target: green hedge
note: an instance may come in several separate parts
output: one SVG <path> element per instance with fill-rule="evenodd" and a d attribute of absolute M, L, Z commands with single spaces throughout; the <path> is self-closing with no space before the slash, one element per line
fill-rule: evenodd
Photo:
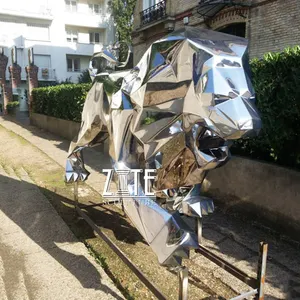
<path fill-rule="evenodd" d="M 42 114 L 58 118 L 79 122 L 81 121 L 81 114 L 87 93 L 91 87 L 91 84 L 64 84 L 62 85 L 52 86 L 33 89 L 32 94 L 33 99 L 32 106 L 33 112 Z"/>
<path fill-rule="evenodd" d="M 286 49 L 283 53 L 267 53 L 262 60 L 255 59 L 251 61 L 252 77 L 252 81 L 256 92 L 257 106 L 262 118 L 263 128 L 260 134 L 257 138 L 241 140 L 235 143 L 232 149 L 232 153 L 257 159 L 260 159 L 291 167 L 300 169 L 300 46 Z"/>

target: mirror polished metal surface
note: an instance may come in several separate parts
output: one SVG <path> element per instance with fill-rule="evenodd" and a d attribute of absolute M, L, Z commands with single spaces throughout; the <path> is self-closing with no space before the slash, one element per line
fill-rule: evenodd
<path fill-rule="evenodd" d="M 138 188 L 143 198 L 134 197 L 133 179 L 130 175 L 125 183 L 132 199 L 124 199 L 124 209 L 145 239 L 156 253 L 161 264 L 171 266 L 181 264 L 182 257 L 188 257 L 189 249 L 198 247 L 197 235 L 185 224 L 183 216 L 199 218 L 214 211 L 213 201 L 200 195 L 201 184 L 209 170 L 219 167 L 228 161 L 230 156 L 229 147 L 232 141 L 247 136 L 257 134 L 261 127 L 261 120 L 254 105 L 255 97 L 250 79 L 246 39 L 204 29 L 186 27 L 167 36 L 151 45 L 137 66 L 131 70 L 114 72 L 109 69 L 94 68 L 93 85 L 87 96 L 83 111 L 81 128 L 77 138 L 71 143 L 66 171 L 66 181 L 70 182 L 87 180 L 89 173 L 85 170 L 82 154 L 82 148 L 94 146 L 109 138 L 109 152 L 115 169 L 157 169 L 156 179 L 152 181 L 152 189 L 157 195 L 153 198 L 146 198 L 142 181 Z M 93 56 L 94 66 L 96 57 L 107 61 L 101 66 L 118 65 L 115 55 L 105 52 Z"/>

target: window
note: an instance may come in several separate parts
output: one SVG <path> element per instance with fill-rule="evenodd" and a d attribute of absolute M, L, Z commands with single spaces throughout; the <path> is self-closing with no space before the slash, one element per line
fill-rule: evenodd
<path fill-rule="evenodd" d="M 75 0 L 65 0 L 65 7 L 66 11 L 71 12 L 77 12 L 77 1 Z"/>
<path fill-rule="evenodd" d="M 101 5 L 97 4 L 89 4 L 89 12 L 92 14 L 101 14 L 102 12 L 102 10 Z"/>
<path fill-rule="evenodd" d="M 233 24 L 230 24 L 226 26 L 219 29 L 217 29 L 217 31 L 229 34 L 234 35 L 241 37 L 245 37 L 246 33 L 246 23 L 237 23 Z"/>
<path fill-rule="evenodd" d="M 74 30 L 66 30 L 67 41 L 70 42 L 78 42 L 78 32 Z"/>
<path fill-rule="evenodd" d="M 67 56 L 67 71 L 70 72 L 80 72 L 80 58 L 73 57 Z"/>
<path fill-rule="evenodd" d="M 49 27 L 48 25 L 38 24 L 27 24 L 27 33 L 26 38 L 34 40 L 45 41 L 49 41 Z"/>
<path fill-rule="evenodd" d="M 97 32 L 90 32 L 89 35 L 90 43 L 93 44 L 98 44 L 102 43 L 102 37 L 101 33 Z"/>
<path fill-rule="evenodd" d="M 35 65 L 39 67 L 40 68 L 45 68 L 50 69 L 51 67 L 51 57 L 50 55 L 46 55 L 34 54 L 34 61 Z"/>
<path fill-rule="evenodd" d="M 143 10 L 144 10 L 152 6 L 153 6 L 161 1 L 162 0 L 143 0 Z"/>

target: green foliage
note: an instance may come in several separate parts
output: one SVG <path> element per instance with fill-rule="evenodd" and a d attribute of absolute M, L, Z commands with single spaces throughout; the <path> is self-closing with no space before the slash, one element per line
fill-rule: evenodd
<path fill-rule="evenodd" d="M 33 112 L 68 120 L 79 122 L 81 121 L 81 114 L 87 93 L 91 87 L 91 84 L 65 84 L 56 86 L 39 88 L 33 89 L 32 94 L 33 100 L 32 104 Z"/>
<path fill-rule="evenodd" d="M 15 111 L 19 106 L 19 101 L 10 101 L 12 102 L 8 102 L 6 106 L 7 111 L 9 114 L 13 114 Z"/>
<path fill-rule="evenodd" d="M 83 71 L 78 77 L 78 83 L 90 83 L 92 82 L 90 77 L 89 70 L 87 69 Z"/>
<path fill-rule="evenodd" d="M 71 77 L 70 77 L 66 78 L 66 79 L 59 82 L 59 85 L 68 84 L 74 84 L 71 79 Z"/>
<path fill-rule="evenodd" d="M 142 124 L 145 125 L 149 125 L 155 122 L 157 120 L 153 117 L 147 117 L 143 120 Z"/>
<path fill-rule="evenodd" d="M 109 0 L 108 3 L 109 8 L 111 12 L 115 22 L 118 39 L 120 41 L 124 41 L 130 44 L 132 43 L 131 35 L 133 28 L 133 12 L 137 1 L 135 0 Z M 120 55 L 121 60 L 123 60 L 125 55 L 125 50 L 121 48 Z"/>
<path fill-rule="evenodd" d="M 263 128 L 259 136 L 255 138 L 240 140 L 232 147 L 232 154 L 246 155 L 252 158 L 275 162 L 279 164 L 300 169 L 300 71 L 300 46 L 286 49 L 283 53 L 267 53 L 262 60 L 255 59 L 251 61 L 252 77 L 252 81 L 256 92 L 257 106 L 262 118 Z"/>
<path fill-rule="evenodd" d="M 56 80 L 57 81 L 38 81 L 38 87 L 44 87 L 55 86 L 65 84 L 75 84 L 71 81 L 71 77 L 69 77 L 64 80 L 60 81 Z"/>
<path fill-rule="evenodd" d="M 97 81 L 103 83 L 105 92 L 110 96 L 114 93 L 115 93 L 120 90 L 123 80 L 123 78 L 121 78 L 116 81 L 114 81 L 107 76 L 103 76 L 95 79 Z"/>
<path fill-rule="evenodd" d="M 55 81 L 38 81 L 38 87 L 43 87 L 54 86 L 59 85 L 59 82 Z"/>

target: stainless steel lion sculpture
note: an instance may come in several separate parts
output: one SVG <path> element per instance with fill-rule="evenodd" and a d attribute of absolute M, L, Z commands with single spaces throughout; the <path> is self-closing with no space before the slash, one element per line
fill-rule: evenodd
<path fill-rule="evenodd" d="M 130 70 L 112 71 L 119 64 L 112 51 L 105 50 L 95 55 L 91 61 L 91 73 L 93 77 L 93 85 L 87 96 L 83 111 L 81 128 L 77 138 L 71 143 L 66 170 L 66 182 L 85 181 L 89 174 L 85 169 L 81 149 L 95 145 L 109 139 L 109 153 L 112 159 L 112 165 L 115 170 L 123 170 L 123 178 L 120 188 L 127 190 L 131 198 L 122 199 L 124 210 L 156 254 L 160 263 L 167 266 L 179 266 L 183 257 L 188 257 L 190 249 L 198 248 L 198 235 L 185 222 L 186 216 L 199 219 L 214 210 L 213 201 L 200 195 L 201 184 L 209 170 L 217 168 L 227 162 L 230 156 L 229 147 L 233 140 L 258 133 L 261 127 L 261 121 L 254 105 L 255 97 L 249 75 L 249 66 L 247 52 L 247 40 L 242 38 L 204 29 L 186 27 L 174 32 L 152 44 L 143 56 L 137 66 Z M 138 184 L 138 196 L 134 193 L 135 187 L 132 169 L 155 169 L 157 173 L 151 184 L 155 197 L 148 197 L 144 188 L 143 179 Z"/>

